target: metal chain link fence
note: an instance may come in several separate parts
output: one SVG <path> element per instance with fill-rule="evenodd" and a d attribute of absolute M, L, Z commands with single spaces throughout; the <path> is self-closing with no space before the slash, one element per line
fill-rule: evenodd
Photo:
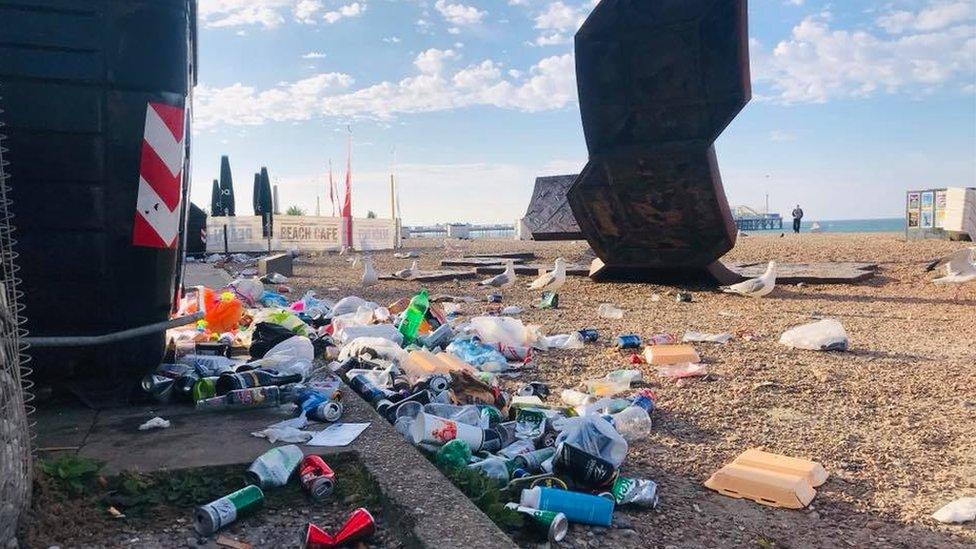
<path fill-rule="evenodd" d="M 33 426 L 28 424 L 28 415 L 32 413 L 29 376 L 30 370 L 24 366 L 28 360 L 22 353 L 24 348 L 19 339 L 24 336 L 21 300 L 23 293 L 17 289 L 19 281 L 15 261 L 12 216 L 10 209 L 7 163 L 4 159 L 5 153 L 2 116 L 4 111 L 0 108 L 0 546 L 5 546 L 16 537 L 19 518 L 29 505 L 32 485 L 31 450 L 31 434 Z"/>

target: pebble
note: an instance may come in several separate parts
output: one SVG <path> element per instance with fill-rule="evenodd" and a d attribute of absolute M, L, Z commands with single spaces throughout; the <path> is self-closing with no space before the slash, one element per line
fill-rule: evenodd
<path fill-rule="evenodd" d="M 637 535 L 637 532 L 632 529 L 628 528 L 626 529 L 620 530 L 620 533 L 625 536 L 633 536 Z"/>
<path fill-rule="evenodd" d="M 870 521 L 865 525 L 867 529 L 875 530 L 879 529 L 884 525 L 880 522 L 876 521 Z"/>

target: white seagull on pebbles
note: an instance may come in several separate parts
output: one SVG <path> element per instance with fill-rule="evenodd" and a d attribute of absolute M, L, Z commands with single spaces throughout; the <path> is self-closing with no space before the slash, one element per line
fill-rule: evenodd
<path fill-rule="evenodd" d="M 489 286 L 502 289 L 510 287 L 515 283 L 516 279 L 514 268 L 514 262 L 510 260 L 507 262 L 505 272 L 480 282 L 479 283 L 480 286 Z"/>
<path fill-rule="evenodd" d="M 976 254 L 976 247 L 958 250 L 934 264 L 932 268 L 936 267 L 940 264 L 945 264 L 945 276 L 938 278 L 933 281 L 938 284 L 957 283 L 963 283 L 976 281 L 976 260 L 973 259 Z"/>
<path fill-rule="evenodd" d="M 758 298 L 765 296 L 772 292 L 775 287 L 776 279 L 776 261 L 771 261 L 768 265 L 767 269 L 763 275 L 759 277 L 726 287 L 720 288 L 723 292 Z"/>
<path fill-rule="evenodd" d="M 566 262 L 564 258 L 560 257 L 555 260 L 555 266 L 553 270 L 540 276 L 528 286 L 529 289 L 556 292 L 566 283 Z"/>

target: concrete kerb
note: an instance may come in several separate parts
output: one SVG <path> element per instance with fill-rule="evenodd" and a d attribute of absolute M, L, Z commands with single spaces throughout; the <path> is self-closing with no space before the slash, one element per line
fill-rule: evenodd
<path fill-rule="evenodd" d="M 269 409 L 237 412 L 201 414 L 185 406 L 148 407 L 142 406 L 93 412 L 81 407 L 56 410 L 40 410 L 37 417 L 38 447 L 80 447 L 77 454 L 105 462 L 105 473 L 116 474 L 124 470 L 148 472 L 218 465 L 247 464 L 271 447 L 266 440 L 249 435 L 289 416 L 284 410 Z M 513 541 L 486 516 L 415 448 L 408 443 L 365 402 L 351 391 L 345 391 L 343 422 L 371 422 L 370 427 L 350 446 L 338 448 L 300 446 L 304 451 L 325 456 L 354 455 L 378 484 L 387 522 L 405 546 L 441 548 L 516 547 Z M 137 426 L 157 415 L 171 421 L 169 429 L 140 432 Z"/>

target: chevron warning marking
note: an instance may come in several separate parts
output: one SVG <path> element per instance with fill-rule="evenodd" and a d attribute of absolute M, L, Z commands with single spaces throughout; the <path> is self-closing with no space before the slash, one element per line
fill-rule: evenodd
<path fill-rule="evenodd" d="M 183 108 L 149 101 L 147 105 L 144 138 L 142 143 L 138 192 L 133 233 L 133 245 L 146 247 L 171 248 L 175 246 L 179 233 L 180 211 L 181 206 L 184 157 L 185 114 Z"/>

